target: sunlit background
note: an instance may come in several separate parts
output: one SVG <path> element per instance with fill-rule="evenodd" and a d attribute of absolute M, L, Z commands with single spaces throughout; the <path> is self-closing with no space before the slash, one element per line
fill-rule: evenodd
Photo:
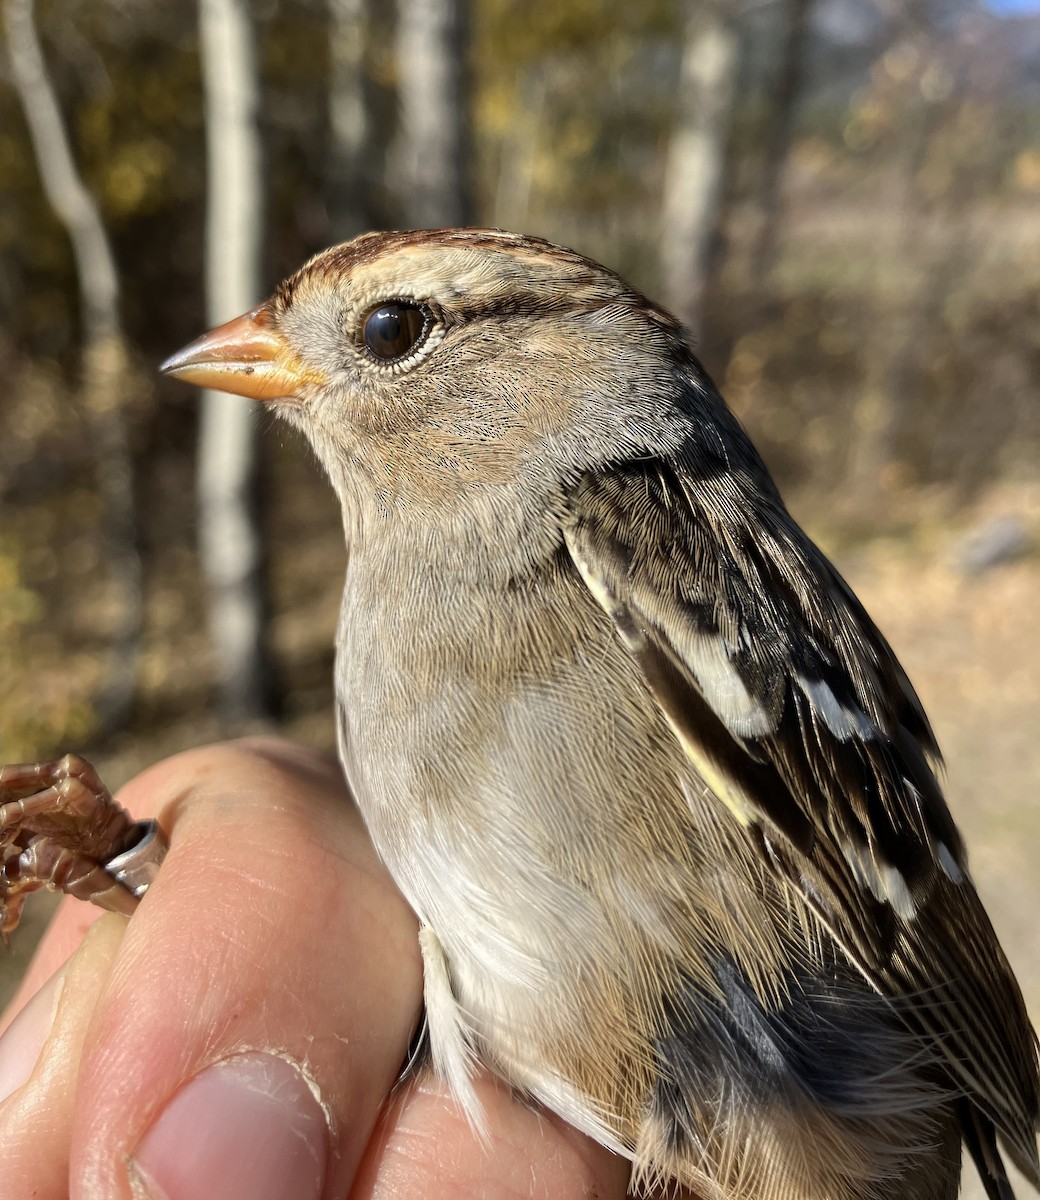
<path fill-rule="evenodd" d="M 724 5 L 658 0 L 476 0 L 378 4 L 368 0 L 260 0 L 244 14 L 255 49 L 258 257 L 252 303 L 312 252 L 363 229 L 460 222 L 508 227 L 563 242 L 614 267 L 690 322 L 703 360 L 769 460 L 796 513 L 836 559 L 903 658 L 929 709 L 948 760 L 950 798 L 972 849 L 975 874 L 1035 1011 L 1040 1010 L 1040 558 L 1040 3 L 1011 0 L 752 0 Z M 131 5 L 105 0 L 4 0 L 8 51 L 0 76 L 0 762 L 86 751 L 114 785 L 160 755 L 245 729 L 277 728 L 311 744 L 332 748 L 332 637 L 344 558 L 337 511 L 304 446 L 263 414 L 249 414 L 258 456 L 252 491 L 265 554 L 254 579 L 264 650 L 246 703 L 229 702 L 209 633 L 212 593 L 199 566 L 196 488 L 200 398 L 156 377 L 156 362 L 206 327 L 207 138 L 221 119 L 204 81 L 195 8 L 173 0 Z M 29 15 L 76 168 L 115 264 L 117 329 L 99 338 L 70 226 L 41 187 L 42 149 L 31 140 L 14 53 Z M 448 26 L 410 26 L 430 7 L 449 13 Z"/>

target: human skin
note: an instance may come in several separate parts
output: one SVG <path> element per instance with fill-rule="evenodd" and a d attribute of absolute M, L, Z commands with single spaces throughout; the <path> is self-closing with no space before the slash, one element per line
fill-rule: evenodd
<path fill-rule="evenodd" d="M 357 1197 L 622 1197 L 629 1166 L 554 1118 L 530 1109 L 487 1076 L 477 1082 L 490 1121 L 487 1145 L 472 1132 L 437 1080 L 423 1073 L 390 1094 L 407 1051 L 421 1004 L 421 972 L 415 920 L 378 860 L 333 760 L 277 740 L 250 740 L 191 751 L 159 763 L 128 783 L 117 799 L 137 818 L 158 816 L 171 837 L 164 868 L 133 918 L 102 917 L 78 901 L 64 901 L 0 1027 L 11 1028 L 0 1048 L 0 1125 L 5 1195 L 52 1200 L 208 1197 L 212 1200 Z"/>

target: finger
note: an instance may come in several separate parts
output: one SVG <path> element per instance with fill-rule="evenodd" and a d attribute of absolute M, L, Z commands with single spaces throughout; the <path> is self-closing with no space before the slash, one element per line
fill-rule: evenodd
<path fill-rule="evenodd" d="M 136 811 L 142 790 L 164 804 L 163 825 L 174 830 L 164 866 L 129 925 L 113 974 L 97 1005 L 79 1075 L 79 1092 L 90 1101 L 77 1106 L 71 1148 L 72 1197 L 130 1198 L 130 1177 L 172 1200 L 203 1195 L 213 1199 L 345 1195 L 386 1093 L 403 1059 L 420 1000 L 421 976 L 414 919 L 378 861 L 333 762 L 278 742 L 251 742 L 191 752 L 161 764 L 130 784 L 120 799 Z"/>
<path fill-rule="evenodd" d="M 25 1006 L 70 957 L 82 943 L 87 931 L 103 914 L 102 909 L 67 896 L 62 900 L 41 939 L 20 983 L 5 1011 L 0 1017 L 0 1035 L 5 1030 Z"/>
<path fill-rule="evenodd" d="M 576 1200 L 594 1196 L 606 1200 L 621 1200 L 626 1194 L 630 1170 L 628 1163 L 558 1119 L 519 1101 L 506 1086 L 485 1075 L 474 1082 L 488 1120 L 488 1139 L 484 1141 L 474 1132 L 442 1082 L 428 1071 L 400 1091 L 387 1109 L 363 1162 L 350 1200 L 389 1200 L 402 1196 L 422 1196 L 427 1200 L 464 1200 L 467 1196 L 484 1200 L 512 1200 L 521 1195 L 532 1200 Z"/>
<path fill-rule="evenodd" d="M 96 923 L 74 956 L 34 997 L 0 1041 L 0 1086 L 8 1097 L 0 1106 L 0 1144 L 3 1148 L 3 1193 L 10 1196 L 32 1196 L 40 1200 L 67 1200 L 69 1193 L 69 1150 L 80 1058 L 86 1031 L 126 930 L 126 919 L 109 914 Z"/>

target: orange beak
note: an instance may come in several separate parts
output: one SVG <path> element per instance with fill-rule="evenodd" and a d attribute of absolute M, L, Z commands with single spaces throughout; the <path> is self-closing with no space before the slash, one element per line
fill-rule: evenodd
<path fill-rule="evenodd" d="M 305 368 L 282 335 L 272 327 L 268 306 L 261 306 L 222 325 L 197 339 L 161 364 L 161 373 L 201 387 L 232 393 L 265 402 L 296 398 L 305 383 L 322 383 L 318 373 Z"/>

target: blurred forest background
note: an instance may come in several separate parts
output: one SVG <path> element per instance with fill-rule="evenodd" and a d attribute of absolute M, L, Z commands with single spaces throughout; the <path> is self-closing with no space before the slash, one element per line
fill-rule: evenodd
<path fill-rule="evenodd" d="M 247 308 L 314 251 L 366 229 L 461 224 L 499 225 L 560 241 L 610 265 L 689 321 L 703 361 L 764 452 L 797 515 L 835 558 L 897 648 L 933 717 L 950 765 L 950 797 L 973 850 L 974 871 L 1035 1010 L 1040 1009 L 1040 804 L 1040 3 L 972 0 L 471 0 L 201 0 L 197 8 L 174 0 L 0 0 L 5 22 L 0 86 L 0 762 L 86 751 L 114 785 L 158 756 L 233 732 L 270 727 L 330 749 L 332 639 L 344 560 L 337 510 L 305 447 L 265 414 L 158 379 L 155 364 L 208 326 Z"/>

